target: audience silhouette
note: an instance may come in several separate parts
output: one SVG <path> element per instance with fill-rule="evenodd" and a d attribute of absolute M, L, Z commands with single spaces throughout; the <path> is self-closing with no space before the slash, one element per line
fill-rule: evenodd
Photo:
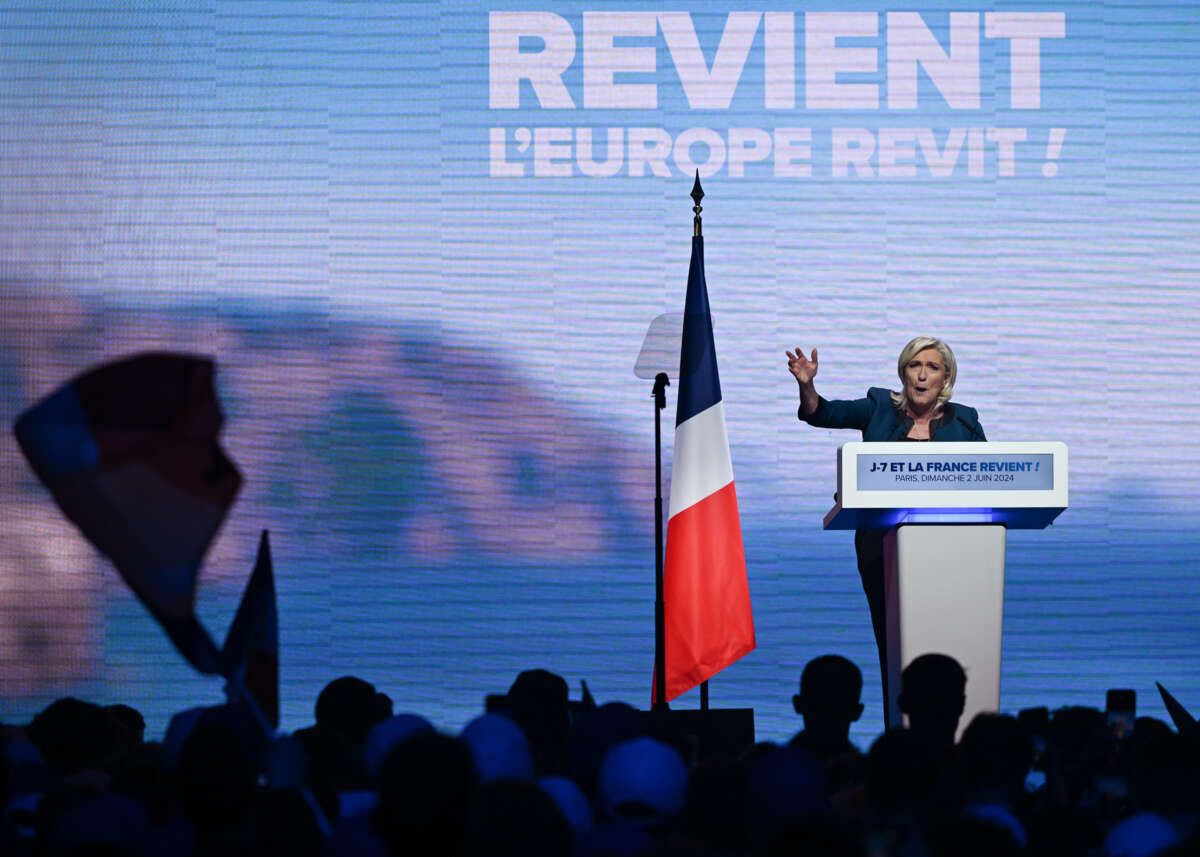
<path fill-rule="evenodd" d="M 1200 852 L 1200 746 L 1161 721 L 1140 717 L 1132 734 L 1111 730 L 1102 711 L 1077 706 L 1020 718 L 998 713 L 979 714 L 955 743 L 966 675 L 951 657 L 933 653 L 916 658 L 902 674 L 901 705 L 910 725 L 883 733 L 864 756 L 849 740 L 850 725 L 862 714 L 860 670 L 844 658 L 830 653 L 806 664 L 792 705 L 805 726 L 786 746 L 763 743 L 733 754 L 682 753 L 658 721 L 622 703 L 573 707 L 563 678 L 543 670 L 526 670 L 455 738 L 416 713 L 393 714 L 389 697 L 352 675 L 335 679 L 319 693 L 312 725 L 265 743 L 261 727 L 244 706 L 233 704 L 179 713 L 161 743 L 144 741 L 144 719 L 129 705 L 102 707 L 71 697 L 50 704 L 26 725 L 0 729 L 0 856 L 229 857 L 233 855 L 463 857 L 610 857 L 693 855 L 717 857 L 950 857 L 988 855 L 1043 857 L 1179 857 Z"/>

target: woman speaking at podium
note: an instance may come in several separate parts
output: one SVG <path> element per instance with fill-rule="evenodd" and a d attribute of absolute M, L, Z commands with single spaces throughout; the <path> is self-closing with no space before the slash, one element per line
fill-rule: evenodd
<path fill-rule="evenodd" d="M 827 401 L 817 393 L 813 382 L 819 368 L 816 348 L 807 358 L 800 348 L 787 352 L 789 370 L 798 381 L 800 400 L 798 418 L 815 427 L 857 429 L 868 442 L 905 441 L 986 441 L 976 410 L 950 401 L 956 377 L 956 360 L 949 346 L 937 338 L 921 336 L 913 339 L 902 348 L 897 364 L 901 388 L 899 393 L 876 387 L 870 387 L 864 399 Z M 884 583 L 883 530 L 857 530 L 855 540 L 859 571 L 868 600 L 881 668 L 885 706 L 888 698 L 886 615 Z"/>

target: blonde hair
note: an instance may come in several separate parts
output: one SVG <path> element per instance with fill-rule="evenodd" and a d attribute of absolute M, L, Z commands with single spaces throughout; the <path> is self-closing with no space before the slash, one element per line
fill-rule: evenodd
<path fill-rule="evenodd" d="M 938 351 L 946 370 L 945 380 L 934 405 L 934 414 L 940 413 L 952 395 L 957 373 L 956 359 L 952 350 L 946 343 L 936 337 L 918 336 L 907 343 L 900 353 L 897 364 L 898 375 L 902 383 L 900 392 L 891 394 L 893 405 L 902 411 L 906 410 L 909 405 L 905 380 L 905 366 L 921 351 L 932 348 Z"/>

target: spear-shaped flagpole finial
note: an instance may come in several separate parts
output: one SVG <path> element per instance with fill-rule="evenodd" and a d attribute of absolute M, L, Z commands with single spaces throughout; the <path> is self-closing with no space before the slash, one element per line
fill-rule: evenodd
<path fill-rule="evenodd" d="M 700 203 L 704 193 L 700 183 L 699 174 L 697 169 L 694 185 L 690 195 L 694 201 L 693 211 L 694 213 L 694 236 L 701 236 L 702 232 L 701 215 L 702 207 Z"/>

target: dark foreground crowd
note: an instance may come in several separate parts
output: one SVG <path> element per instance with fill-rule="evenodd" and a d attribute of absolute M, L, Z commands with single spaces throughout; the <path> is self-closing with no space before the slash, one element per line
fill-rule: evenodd
<path fill-rule="evenodd" d="M 734 756 L 712 755 L 686 736 L 672 735 L 670 719 L 654 718 L 621 703 L 579 705 L 569 702 L 566 682 L 542 669 L 521 673 L 510 689 L 457 736 L 447 735 L 416 714 L 394 714 L 391 700 L 364 681 L 349 676 L 332 681 L 316 700 L 314 725 L 270 740 L 242 704 L 191 710 L 175 716 L 162 742 L 144 741 L 144 721 L 135 709 L 62 698 L 25 725 L 4 727 L 0 753 L 3 813 L 0 854 L 193 857 L 363 855 L 558 855 L 580 857 L 651 855 L 795 855 L 801 857 L 971 857 L 975 855 L 1104 855 L 1108 857 L 1199 854 L 1200 764 L 1195 738 L 1148 717 L 1117 729 L 1100 709 L 1073 707 L 1027 716 L 979 715 L 955 742 L 965 677 L 953 659 L 933 654 L 913 661 L 903 676 L 901 702 L 910 726 L 882 734 L 864 754 L 848 740 L 850 725 L 861 713 L 861 673 L 850 661 L 830 654 L 808 664 L 793 702 L 805 726 L 787 745 L 761 743 Z"/>

